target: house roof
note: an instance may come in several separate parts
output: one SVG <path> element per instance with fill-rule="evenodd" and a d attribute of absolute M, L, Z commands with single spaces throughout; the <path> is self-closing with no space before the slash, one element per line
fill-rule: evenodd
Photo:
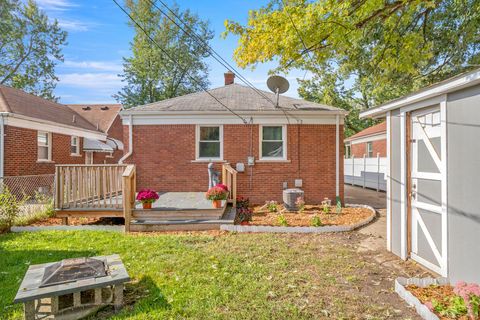
<path fill-rule="evenodd" d="M 0 112 L 5 112 L 51 122 L 62 124 L 79 129 L 83 129 L 93 131 L 98 131 L 94 125 L 72 110 L 64 105 L 30 94 L 18 89 L 0 85 Z"/>
<path fill-rule="evenodd" d="M 275 101 L 275 94 L 266 91 L 258 90 L 270 100 L 270 101 L 260 95 L 249 87 L 237 84 L 232 84 L 213 89 L 207 91 L 212 95 L 234 111 L 276 111 L 278 110 L 271 101 Z M 128 110 L 128 114 L 132 111 L 178 111 L 182 112 L 195 111 L 227 111 L 224 107 L 216 101 L 205 91 L 201 91 L 140 106 Z M 284 96 L 280 96 L 279 100 L 279 104 L 282 109 L 305 111 L 311 110 L 320 111 L 326 111 L 343 112 L 345 110 L 325 105 L 294 98 Z"/>
<path fill-rule="evenodd" d="M 113 152 L 114 150 L 110 145 L 94 139 L 85 138 L 83 144 L 83 150 L 85 151 L 104 152 Z"/>
<path fill-rule="evenodd" d="M 421 101 L 436 97 L 441 95 L 475 85 L 480 83 L 480 69 L 475 69 L 475 70 L 457 75 L 448 79 L 438 82 L 407 95 L 390 101 L 373 108 L 364 111 L 360 113 L 360 118 L 371 117 L 379 117 L 384 116 L 386 112 L 392 110 Z"/>
<path fill-rule="evenodd" d="M 105 133 L 107 133 L 110 127 L 114 121 L 118 114 L 123 107 L 119 104 L 71 104 L 66 105 L 75 112 L 79 114 L 87 120 L 96 127 L 98 124 L 98 129 Z"/>
<path fill-rule="evenodd" d="M 384 121 L 378 124 L 367 128 L 344 140 L 346 141 L 350 141 L 369 136 L 377 135 L 379 134 L 386 133 L 386 122 Z"/>

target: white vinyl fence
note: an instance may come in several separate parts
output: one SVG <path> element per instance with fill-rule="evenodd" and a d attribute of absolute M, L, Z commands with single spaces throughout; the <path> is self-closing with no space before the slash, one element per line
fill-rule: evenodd
<path fill-rule="evenodd" d="M 386 191 L 386 180 L 387 158 L 383 157 L 367 158 L 368 157 L 358 158 L 353 157 L 351 158 L 344 159 L 344 183 L 372 189 Z"/>

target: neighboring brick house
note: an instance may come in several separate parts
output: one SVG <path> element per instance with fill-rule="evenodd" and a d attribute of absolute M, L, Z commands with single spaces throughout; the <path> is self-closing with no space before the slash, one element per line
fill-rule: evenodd
<path fill-rule="evenodd" d="M 119 113 L 122 108 L 120 104 L 72 104 L 67 106 L 94 125 L 94 126 L 107 135 L 106 143 L 99 143 L 98 140 L 93 140 L 87 139 L 83 149 L 86 154 L 86 163 L 101 164 L 116 164 L 123 155 L 123 125 Z"/>
<path fill-rule="evenodd" d="M 213 162 L 219 172 L 222 163 L 227 162 L 235 168 L 240 169 L 237 178 L 238 195 L 249 197 L 255 203 L 273 200 L 281 201 L 284 187 L 292 188 L 300 181 L 307 202 L 318 203 L 326 197 L 333 199 L 338 195 L 343 201 L 343 124 L 345 112 L 339 109 L 298 99 L 280 96 L 278 108 L 270 102 L 275 100 L 275 94 L 261 91 L 269 101 L 250 88 L 233 83 L 232 73 L 226 73 L 225 86 L 208 91 L 238 115 L 232 113 L 205 92 L 195 93 L 125 110 L 120 113 L 123 118 L 125 150 L 124 162 L 137 164 L 137 189 L 152 188 L 158 191 L 206 191 L 208 184 L 207 164 Z M 248 157 L 255 157 L 254 165 L 248 165 Z M 240 117 L 246 120 L 245 125 Z"/>
<path fill-rule="evenodd" d="M 351 158 L 352 156 L 356 158 L 364 157 L 370 158 L 379 156 L 380 157 L 387 157 L 386 128 L 386 124 L 387 123 L 383 122 L 365 129 L 352 136 L 344 140 L 345 146 L 345 158 Z"/>
<path fill-rule="evenodd" d="M 85 164 L 85 156 L 82 150 L 85 139 L 106 141 L 106 135 L 77 113 L 63 105 L 24 92 L 20 90 L 0 85 L 0 178 L 10 176 L 26 176 L 49 174 L 55 173 L 55 164 Z"/>

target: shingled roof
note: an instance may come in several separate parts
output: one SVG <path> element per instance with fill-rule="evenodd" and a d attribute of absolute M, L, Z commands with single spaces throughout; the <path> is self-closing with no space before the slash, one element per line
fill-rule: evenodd
<path fill-rule="evenodd" d="M 379 134 L 387 132 L 386 131 L 386 123 L 385 121 L 375 125 L 367 128 L 344 140 L 346 141 L 350 141 L 355 140 L 360 138 Z"/>
<path fill-rule="evenodd" d="M 95 126 L 98 125 L 98 129 L 107 134 L 107 132 L 120 111 L 122 107 L 120 104 L 70 104 L 66 105 L 75 112 L 79 114 Z"/>
<path fill-rule="evenodd" d="M 258 90 L 270 100 L 270 101 L 263 97 L 252 89 L 252 88 L 237 84 L 231 84 L 210 90 L 209 91 L 212 95 L 234 111 L 273 111 L 278 110 L 271 101 L 275 101 L 275 94 L 266 91 Z M 182 112 L 195 111 L 226 111 L 224 107 L 204 91 L 194 93 L 185 95 L 144 105 L 129 109 L 135 111 L 178 111 Z M 294 98 L 284 96 L 280 96 L 279 100 L 279 104 L 282 109 L 308 111 L 308 110 L 323 111 L 343 111 L 342 109 Z"/>
<path fill-rule="evenodd" d="M 52 122 L 78 128 L 93 131 L 98 131 L 96 127 L 84 118 L 66 106 L 25 92 L 19 89 L 8 87 L 0 84 L 0 112 L 6 112 L 33 118 Z"/>

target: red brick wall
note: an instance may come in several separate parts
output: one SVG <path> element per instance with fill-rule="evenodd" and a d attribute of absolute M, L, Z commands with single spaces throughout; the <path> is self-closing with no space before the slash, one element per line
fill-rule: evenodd
<path fill-rule="evenodd" d="M 378 152 L 380 157 L 386 157 L 386 139 L 384 139 L 380 140 L 372 141 L 373 158 L 374 157 L 376 157 Z M 355 156 L 356 158 L 363 157 L 364 154 L 367 154 L 367 144 L 366 142 L 364 143 L 352 144 L 351 147 L 351 156 Z"/>
<path fill-rule="evenodd" d="M 294 187 L 294 179 L 303 179 L 303 187 L 305 194 L 305 200 L 309 203 L 318 203 L 326 197 L 335 200 L 335 125 L 289 125 L 287 131 L 287 158 L 290 162 L 258 162 L 251 168 L 247 167 L 245 173 L 238 173 L 238 195 L 249 197 L 253 203 L 262 203 L 267 200 L 281 201 L 284 180 L 288 183 L 288 187 Z M 137 188 L 153 188 L 159 191 L 206 191 L 208 184 L 207 162 L 192 162 L 195 158 L 195 125 L 146 125 L 133 127 L 134 150 L 132 156 L 125 161 L 129 163 L 135 163 L 137 167 Z M 234 166 L 238 162 L 246 163 L 250 147 L 250 132 L 253 136 L 252 143 L 254 159 L 259 160 L 259 125 L 224 125 L 224 159 Z M 340 145 L 340 193 L 343 200 L 343 146 Z M 124 126 L 125 153 L 128 151 L 128 126 Z M 340 127 L 340 141 L 343 141 L 343 126 Z M 221 171 L 221 164 L 216 162 L 216 170 Z"/>
<path fill-rule="evenodd" d="M 70 150 L 71 140 L 71 136 L 52 133 L 52 163 L 43 163 L 37 161 L 37 131 L 33 130 L 9 126 L 5 126 L 5 139 L 4 172 L 5 176 L 37 175 L 42 174 L 53 174 L 55 171 L 55 164 L 85 164 L 84 155 L 78 156 L 71 156 Z M 80 150 L 82 150 L 83 139 L 80 137 Z"/>
<path fill-rule="evenodd" d="M 117 164 L 120 159 L 123 155 L 124 151 L 120 150 L 116 150 L 111 158 L 109 153 L 95 152 L 93 154 L 93 164 Z M 107 133 L 108 137 L 116 139 L 122 141 L 123 139 L 123 127 L 121 119 L 118 114 Z"/>

